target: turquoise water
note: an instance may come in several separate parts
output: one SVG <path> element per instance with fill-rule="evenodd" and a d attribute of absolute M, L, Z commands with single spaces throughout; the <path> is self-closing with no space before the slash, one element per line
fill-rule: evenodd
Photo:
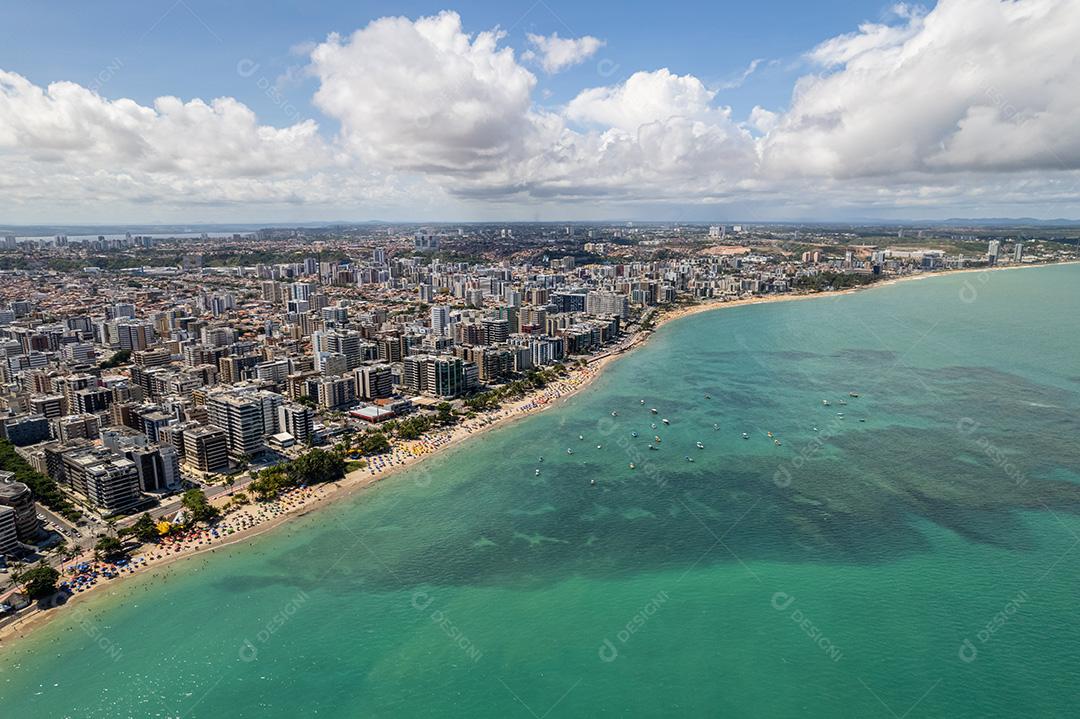
<path fill-rule="evenodd" d="M 696 716 L 902 717 L 1076 716 L 1073 681 L 1080 667 L 1080 630 L 1074 598 L 1080 577 L 1080 321 L 1080 265 L 932 278 L 845 296 L 726 309 L 671 323 L 566 405 L 471 441 L 367 492 L 243 545 L 179 564 L 167 576 L 133 579 L 110 596 L 80 602 L 33 636 L 0 651 L 0 708 L 10 717 L 292 717 L 296 716 L 493 717 Z M 658 452 L 644 448 L 653 434 L 662 436 Z"/>

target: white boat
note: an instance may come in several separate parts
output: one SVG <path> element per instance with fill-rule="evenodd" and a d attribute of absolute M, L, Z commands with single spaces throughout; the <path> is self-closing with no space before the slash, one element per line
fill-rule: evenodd
<path fill-rule="evenodd" d="M 612 417 L 617 417 L 618 415 L 617 411 L 612 411 L 611 414 Z"/>
<path fill-rule="evenodd" d="M 658 414 L 658 410 L 655 408 L 651 408 L 650 411 L 653 414 Z"/>
<path fill-rule="evenodd" d="M 640 402 L 641 405 L 643 405 L 645 404 L 645 400 L 643 399 L 641 399 Z"/>
<path fill-rule="evenodd" d="M 583 440 L 583 435 L 579 435 L 579 440 Z"/>
<path fill-rule="evenodd" d="M 694 462 L 694 460 L 692 457 L 688 456 L 685 457 L 685 458 L 687 462 Z"/>
<path fill-rule="evenodd" d="M 538 467 L 535 471 L 535 476 L 539 476 L 540 474 L 540 470 Z"/>
<path fill-rule="evenodd" d="M 658 436 L 654 436 L 654 441 L 659 444 L 660 442 L 661 444 L 661 438 Z"/>
<path fill-rule="evenodd" d="M 591 479 L 589 484 L 594 486 L 596 483 L 595 479 Z"/>
<path fill-rule="evenodd" d="M 601 449 L 602 449 L 602 445 L 598 444 L 596 447 L 598 450 Z"/>
<path fill-rule="evenodd" d="M 700 449 L 704 449 L 704 446 L 702 442 L 698 441 L 696 444 L 696 446 Z"/>
<path fill-rule="evenodd" d="M 631 436 L 635 438 L 638 437 L 638 433 L 635 431 L 634 430 L 631 434 Z"/>
<path fill-rule="evenodd" d="M 650 425 L 652 429 L 656 429 L 657 426 L 656 423 L 651 423 L 651 425 Z"/>
<path fill-rule="evenodd" d="M 540 456 L 538 459 L 538 461 L 542 463 L 544 460 L 543 456 Z"/>
<path fill-rule="evenodd" d="M 742 432 L 742 438 L 745 439 L 749 439 L 749 437 L 748 433 L 744 432 L 743 434 Z"/>
<path fill-rule="evenodd" d="M 653 450 L 654 451 L 658 449 L 658 448 L 653 445 L 650 444 L 648 447 L 649 450 Z"/>
<path fill-rule="evenodd" d="M 664 418 L 665 419 L 662 419 L 663 424 L 668 425 L 670 425 L 670 421 L 668 419 Z"/>
<path fill-rule="evenodd" d="M 635 469 L 635 465 L 632 461 L 629 465 L 629 467 L 631 470 Z"/>
<path fill-rule="evenodd" d="M 567 453 L 568 455 L 572 455 L 573 454 L 573 450 L 571 448 L 567 448 Z"/>
<path fill-rule="evenodd" d="M 830 403 L 827 399 L 823 399 L 821 403 L 825 406 L 829 406 L 830 404 Z"/>

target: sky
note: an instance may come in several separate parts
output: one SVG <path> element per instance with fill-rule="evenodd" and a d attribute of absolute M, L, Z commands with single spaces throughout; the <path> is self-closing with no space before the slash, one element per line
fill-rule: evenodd
<path fill-rule="evenodd" d="M 191 0 L 18 3 L 7 0 L 0 13 L 0 224 L 204 222 L 553 220 L 808 221 L 974 217 L 1080 217 L 1080 4 L 1074 0 L 948 0 L 926 5 L 845 0 L 759 0 L 753 3 L 524 0 L 520 2 L 218 2 Z"/>

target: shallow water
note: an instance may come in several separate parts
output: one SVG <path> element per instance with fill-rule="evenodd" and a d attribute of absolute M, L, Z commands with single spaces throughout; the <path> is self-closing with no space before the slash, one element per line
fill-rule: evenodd
<path fill-rule="evenodd" d="M 6 716 L 259 716 L 765 716 L 1074 716 L 1072 680 L 1080 666 L 1080 635 L 1072 590 L 1080 576 L 1080 360 L 1080 265 L 930 278 L 850 295 L 726 309 L 673 322 L 563 406 L 477 437 L 346 501 L 225 552 L 180 563 L 163 578 L 132 579 L 110 596 L 81 602 L 24 641 L 0 650 L 0 703 Z"/>

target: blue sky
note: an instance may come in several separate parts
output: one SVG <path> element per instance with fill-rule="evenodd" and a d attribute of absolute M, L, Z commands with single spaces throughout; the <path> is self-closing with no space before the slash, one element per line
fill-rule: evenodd
<path fill-rule="evenodd" d="M 164 0 L 140 3 L 7 3 L 0 12 L 0 159 L 9 170 L 0 182 L 0 222 L 121 221 L 276 221 L 328 219 L 620 219 L 753 220 L 881 218 L 922 219 L 964 216 L 1080 216 L 1080 134 L 1074 119 L 1080 112 L 1080 4 L 1072 0 L 940 0 L 926 5 L 848 0 L 725 2 L 397 2 L 227 2 Z"/>
<path fill-rule="evenodd" d="M 153 2 L 86 2 L 10 3 L 4 12 L 5 31 L 0 42 L 0 67 L 18 72 L 40 85 L 65 79 L 89 86 L 103 71 L 109 78 L 100 91 L 110 97 L 129 97 L 145 105 L 164 93 L 183 98 L 233 96 L 255 109 L 268 124 L 283 125 L 288 122 L 254 83 L 236 75 L 236 64 L 244 58 L 260 63 L 259 74 L 273 79 L 305 62 L 289 50 L 324 40 L 331 31 L 346 35 L 377 18 L 396 14 L 416 18 L 451 8 L 460 13 L 469 32 L 502 27 L 511 46 L 525 47 L 525 34 L 595 35 L 607 41 L 596 60 L 541 82 L 552 94 L 550 102 L 568 101 L 582 86 L 603 85 L 623 79 L 636 70 L 666 67 L 679 74 L 692 73 L 713 87 L 735 81 L 756 58 L 777 62 L 770 67 L 764 62 L 742 87 L 723 90 L 720 100 L 742 114 L 757 104 L 780 109 L 787 104 L 805 52 L 825 39 L 888 16 L 892 4 L 871 0 L 831 0 L 766 2 L 568 2 L 564 0 L 526 0 L 518 2 L 287 2 L 167 0 Z M 309 78 L 281 86 L 293 104 L 312 117 L 320 113 L 309 101 L 315 81 Z M 123 67 L 112 72 L 118 58 Z"/>

